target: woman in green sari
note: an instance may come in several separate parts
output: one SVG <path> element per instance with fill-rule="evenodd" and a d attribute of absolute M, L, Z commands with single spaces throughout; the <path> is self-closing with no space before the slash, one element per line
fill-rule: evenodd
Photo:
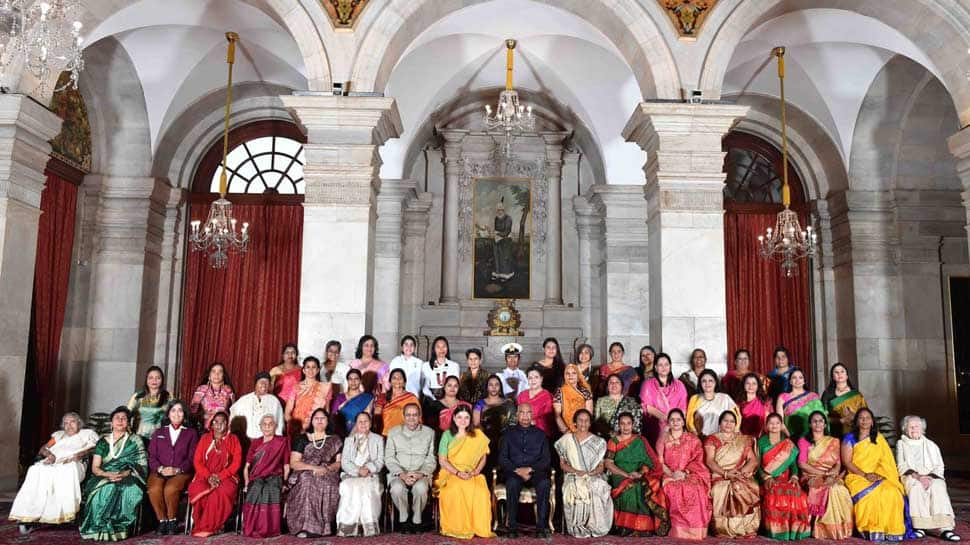
<path fill-rule="evenodd" d="M 793 541 L 811 537 L 811 528 L 807 494 L 803 492 L 799 483 L 797 462 L 799 451 L 793 441 L 782 433 L 783 421 L 778 413 L 771 413 L 766 420 L 766 432 L 757 440 L 757 447 L 760 459 L 759 477 L 762 483 L 762 524 L 769 538 L 780 540 Z"/>
<path fill-rule="evenodd" d="M 784 417 L 784 427 L 789 437 L 802 437 L 809 431 L 808 420 L 811 413 L 815 411 L 824 409 L 821 400 L 818 395 L 807 389 L 806 379 L 802 369 L 794 368 L 789 375 L 790 392 L 780 394 L 777 400 L 775 412 Z"/>
<path fill-rule="evenodd" d="M 832 436 L 841 438 L 852 429 L 853 422 L 857 411 L 868 406 L 862 394 L 855 388 L 850 379 L 847 368 L 842 363 L 835 363 L 830 370 L 830 382 L 822 393 L 821 400 L 828 415 Z"/>
<path fill-rule="evenodd" d="M 612 489 L 611 495 L 614 503 L 613 518 L 614 530 L 622 537 L 655 535 L 666 536 L 670 529 L 670 520 L 665 497 L 661 489 L 662 466 L 657 455 L 644 438 L 634 431 L 634 419 L 630 413 L 621 413 L 618 418 L 619 432 L 609 440 L 604 465 L 609 473 L 608 481 Z"/>
<path fill-rule="evenodd" d="M 118 541 L 128 538 L 137 518 L 138 508 L 144 496 L 148 469 L 148 457 L 141 438 L 128 430 L 131 413 L 122 405 L 111 412 L 111 432 L 101 438 L 95 446 L 90 476 L 84 487 L 85 506 L 79 530 L 82 538 L 100 541 Z"/>

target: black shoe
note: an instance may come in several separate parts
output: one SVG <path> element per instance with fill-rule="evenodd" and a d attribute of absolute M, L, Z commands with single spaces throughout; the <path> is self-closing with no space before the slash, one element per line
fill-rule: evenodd
<path fill-rule="evenodd" d="M 170 521 L 165 520 L 160 522 L 158 532 L 162 535 L 170 535 L 173 533 Z"/>
<path fill-rule="evenodd" d="M 551 537 L 551 535 L 548 530 L 543 529 L 536 531 L 535 537 L 539 539 L 547 539 Z"/>
<path fill-rule="evenodd" d="M 399 533 L 404 534 L 413 534 L 415 530 L 410 521 L 398 522 L 399 528 Z"/>

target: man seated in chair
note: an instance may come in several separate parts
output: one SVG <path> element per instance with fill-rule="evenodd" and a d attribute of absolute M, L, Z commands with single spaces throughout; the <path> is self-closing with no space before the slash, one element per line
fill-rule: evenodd
<path fill-rule="evenodd" d="M 516 520 L 518 513 L 520 493 L 527 484 L 535 488 L 537 509 L 536 538 L 548 538 L 549 506 L 551 485 L 550 472 L 550 452 L 546 436 L 541 430 L 533 425 L 533 411 L 530 404 L 520 404 L 517 410 L 517 425 L 508 429 L 505 433 L 501 443 L 498 461 L 503 473 L 506 490 L 507 516 L 507 527 L 499 529 L 499 533 L 511 538 L 518 537 Z"/>
<path fill-rule="evenodd" d="M 408 403 L 403 410 L 404 423 L 391 429 L 388 435 L 385 448 L 385 462 L 388 469 L 389 490 L 392 501 L 396 509 L 401 533 L 419 533 L 428 529 L 422 522 L 422 514 L 429 498 L 430 482 L 437 463 L 434 445 L 435 434 L 431 428 L 422 425 L 421 410 L 417 403 Z M 409 490 L 411 497 L 409 503 Z"/>

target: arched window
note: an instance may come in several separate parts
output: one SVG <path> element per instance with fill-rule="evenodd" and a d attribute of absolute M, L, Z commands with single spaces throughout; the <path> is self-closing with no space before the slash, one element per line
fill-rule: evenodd
<path fill-rule="evenodd" d="M 724 193 L 725 206 L 730 209 L 739 204 L 749 209 L 753 205 L 774 205 L 770 208 L 779 208 L 782 203 L 782 185 L 781 154 L 774 146 L 755 136 L 738 132 L 732 132 L 724 139 L 723 146 L 726 153 L 724 170 L 726 174 Z M 792 200 L 792 208 L 801 208 L 804 203 L 803 193 L 800 178 L 789 160 L 788 171 Z"/>
<path fill-rule="evenodd" d="M 305 157 L 304 147 L 305 137 L 295 124 L 283 121 L 259 121 L 231 130 L 229 136 L 229 151 L 226 162 L 227 172 L 227 190 L 233 202 L 301 202 L 305 191 L 304 171 Z M 193 193 L 203 200 L 209 200 L 218 193 L 222 159 L 222 139 L 214 142 L 199 164 L 193 184 Z"/>

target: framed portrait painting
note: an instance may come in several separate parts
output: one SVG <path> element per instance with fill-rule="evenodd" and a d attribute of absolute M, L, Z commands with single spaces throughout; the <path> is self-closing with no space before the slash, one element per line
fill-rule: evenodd
<path fill-rule="evenodd" d="M 481 299 L 530 299 L 532 213 L 531 204 L 531 181 L 525 178 L 483 177 L 475 179 L 473 183 L 474 244 L 473 269 L 473 297 Z"/>

